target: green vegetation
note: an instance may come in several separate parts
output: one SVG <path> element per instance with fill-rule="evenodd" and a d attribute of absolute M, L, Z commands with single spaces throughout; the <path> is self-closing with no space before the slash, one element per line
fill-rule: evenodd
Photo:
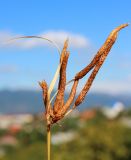
<path fill-rule="evenodd" d="M 131 160 L 131 138 L 130 134 L 131 132 L 131 128 L 123 125 L 121 121 L 121 117 L 114 120 L 108 120 L 98 112 L 98 114 L 92 119 L 86 121 L 82 119 L 76 118 L 65 119 L 62 123 L 61 121 L 62 126 L 55 125 L 52 130 L 52 133 L 57 133 L 58 131 L 62 131 L 66 132 L 67 131 L 72 130 L 76 132 L 76 138 L 72 141 L 57 145 L 52 144 L 52 159 L 57 160 L 85 160 L 87 159 L 92 160 Z M 41 124 L 39 128 L 35 128 L 29 133 L 23 131 L 15 136 L 20 140 L 20 145 L 13 149 L 9 149 L 4 157 L 0 159 L 1 160 L 15 160 L 13 159 L 22 160 L 43 160 L 43 158 L 46 160 L 46 135 L 43 135 L 40 128 Z"/>

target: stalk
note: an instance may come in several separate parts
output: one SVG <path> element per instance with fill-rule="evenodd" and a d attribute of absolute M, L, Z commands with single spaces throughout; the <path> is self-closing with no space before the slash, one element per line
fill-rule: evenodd
<path fill-rule="evenodd" d="M 47 160 L 50 160 L 51 158 L 51 129 L 50 125 L 47 125 Z"/>

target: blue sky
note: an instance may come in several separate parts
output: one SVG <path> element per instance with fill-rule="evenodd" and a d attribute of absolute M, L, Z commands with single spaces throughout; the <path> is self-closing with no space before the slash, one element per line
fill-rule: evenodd
<path fill-rule="evenodd" d="M 90 0 L 57 0 L 53 1 L 33 0 L 15 0 L 9 1 L 5 0 L 0 2 L 0 42 L 6 39 L 3 38 L 15 37 L 19 35 L 39 35 L 46 36 L 56 41 L 61 48 L 63 41 L 67 34 L 70 41 L 70 45 L 69 49 L 71 52 L 67 74 L 69 80 L 81 69 L 88 64 L 93 56 L 100 47 L 112 29 L 123 23 L 131 22 L 131 0 L 119 1 L 109 0 L 111 1 L 98 0 L 100 1 Z M 59 61 L 59 57 L 55 48 L 48 46 L 43 41 L 35 40 L 30 41 L 21 41 L 10 45 L 5 48 L 0 47 L 0 89 L 37 89 L 39 87 L 37 82 L 46 79 L 49 84 L 52 78 Z M 119 35 L 116 43 L 113 47 L 106 61 L 100 71 L 91 89 L 93 91 L 116 93 L 131 93 L 131 26 L 121 31 Z M 87 77 L 81 81 L 80 89 Z"/>

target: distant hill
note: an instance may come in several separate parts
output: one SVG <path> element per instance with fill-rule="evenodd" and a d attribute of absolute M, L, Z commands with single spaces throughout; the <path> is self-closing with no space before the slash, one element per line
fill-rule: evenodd
<path fill-rule="evenodd" d="M 43 106 L 42 97 L 42 93 L 38 91 L 25 91 L 21 90 L 17 91 L 4 90 L 0 91 L 0 113 L 32 113 L 43 112 Z M 102 93 L 89 93 L 85 99 L 85 101 L 81 104 L 80 109 L 84 109 L 88 107 L 101 106 L 112 106 L 115 102 L 119 101 L 123 103 L 128 107 L 131 106 L 131 95 L 113 95 Z M 65 96 L 66 98 L 68 97 L 68 93 L 67 92 Z"/>

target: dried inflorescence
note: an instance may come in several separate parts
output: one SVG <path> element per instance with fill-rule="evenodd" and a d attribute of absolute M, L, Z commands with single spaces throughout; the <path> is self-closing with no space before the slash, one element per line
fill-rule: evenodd
<path fill-rule="evenodd" d="M 55 123 L 63 118 L 67 113 L 74 100 L 76 93 L 77 87 L 80 80 L 81 79 L 90 71 L 93 70 L 87 81 L 84 86 L 82 90 L 79 94 L 75 101 L 71 111 L 75 108 L 82 103 L 92 84 L 92 83 L 96 76 L 98 72 L 105 60 L 108 54 L 111 49 L 117 38 L 118 32 L 123 28 L 127 26 L 128 26 L 128 24 L 124 24 L 119 26 L 110 33 L 110 34 L 103 45 L 99 50 L 89 65 L 88 65 L 83 69 L 75 75 L 74 79 L 69 82 L 74 81 L 70 94 L 66 102 L 64 102 L 64 94 L 66 86 L 66 71 L 69 55 L 69 51 L 67 51 L 68 45 L 68 40 L 65 41 L 63 49 L 61 54 L 60 61 L 60 75 L 59 79 L 58 90 L 55 101 L 53 107 L 52 106 L 50 103 L 50 99 L 48 95 L 48 87 L 46 82 L 44 81 L 43 81 L 40 83 L 39 83 L 43 91 L 43 100 L 45 105 L 46 115 L 47 121 L 49 126 L 54 123 Z"/>

